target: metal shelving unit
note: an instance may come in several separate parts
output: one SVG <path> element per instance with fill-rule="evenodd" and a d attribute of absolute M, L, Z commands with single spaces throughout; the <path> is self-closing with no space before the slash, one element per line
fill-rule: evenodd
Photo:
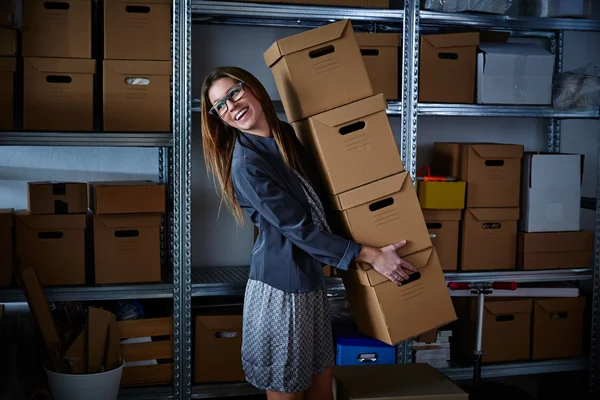
<path fill-rule="evenodd" d="M 77 146 L 88 147 L 92 146 L 97 147 L 159 147 L 168 148 L 173 146 L 173 133 L 126 133 L 80 132 L 0 132 L 0 146 Z"/>

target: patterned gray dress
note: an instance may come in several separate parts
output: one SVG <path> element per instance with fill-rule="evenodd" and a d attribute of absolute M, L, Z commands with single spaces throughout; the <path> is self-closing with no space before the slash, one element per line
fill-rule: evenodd
<path fill-rule="evenodd" d="M 242 361 L 247 381 L 261 390 L 284 392 L 301 392 L 307 390 L 312 383 L 313 376 L 321 373 L 334 365 L 334 349 L 329 306 L 325 291 L 319 290 L 302 293 L 287 293 L 256 280 L 249 280 L 245 292 L 243 327 Z M 330 231 L 321 202 L 312 187 L 300 174 L 296 173 L 301 182 L 310 205 L 313 222 L 319 229 Z"/>

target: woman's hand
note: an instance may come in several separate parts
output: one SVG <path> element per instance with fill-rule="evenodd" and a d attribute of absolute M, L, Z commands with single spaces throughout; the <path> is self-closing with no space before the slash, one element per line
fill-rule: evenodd
<path fill-rule="evenodd" d="M 397 255 L 396 251 L 406 245 L 406 240 L 380 248 L 376 248 L 364 245 L 357 259 L 360 262 L 366 262 L 372 265 L 376 271 L 388 278 L 397 285 L 401 285 L 403 281 L 408 280 L 408 274 L 404 270 L 411 272 L 415 272 L 418 270 L 407 262 L 402 259 Z"/>

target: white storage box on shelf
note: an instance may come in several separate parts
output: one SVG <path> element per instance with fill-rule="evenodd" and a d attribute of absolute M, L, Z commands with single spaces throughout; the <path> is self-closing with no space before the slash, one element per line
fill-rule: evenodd
<path fill-rule="evenodd" d="M 537 17 L 545 17 L 549 18 L 558 17 L 580 17 L 587 18 L 591 17 L 592 11 L 592 0 L 520 0 L 519 6 L 521 15 Z"/>
<path fill-rule="evenodd" d="M 498 14 L 505 14 L 512 4 L 512 0 L 423 0 L 423 8 L 427 10 L 452 13 L 461 12 L 480 12 Z"/>

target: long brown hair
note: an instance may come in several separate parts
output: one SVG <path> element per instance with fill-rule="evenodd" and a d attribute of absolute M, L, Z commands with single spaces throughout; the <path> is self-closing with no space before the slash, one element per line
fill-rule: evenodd
<path fill-rule="evenodd" d="M 261 104 L 269 126 L 285 163 L 289 167 L 306 176 L 300 163 L 294 139 L 289 135 L 284 133 L 269 95 L 264 87 L 257 78 L 247 71 L 238 67 L 224 66 L 215 69 L 205 78 L 202 88 L 202 105 L 201 109 L 202 127 L 202 139 L 204 156 L 208 171 L 213 177 L 221 192 L 221 205 L 224 200 L 240 226 L 244 224 L 243 213 L 235 197 L 231 173 L 232 160 L 234 147 L 240 133 L 237 129 L 230 127 L 218 118 L 208 113 L 212 105 L 208 93 L 214 82 L 222 78 L 230 78 L 236 81 L 242 82 L 247 90 L 251 90 Z"/>

